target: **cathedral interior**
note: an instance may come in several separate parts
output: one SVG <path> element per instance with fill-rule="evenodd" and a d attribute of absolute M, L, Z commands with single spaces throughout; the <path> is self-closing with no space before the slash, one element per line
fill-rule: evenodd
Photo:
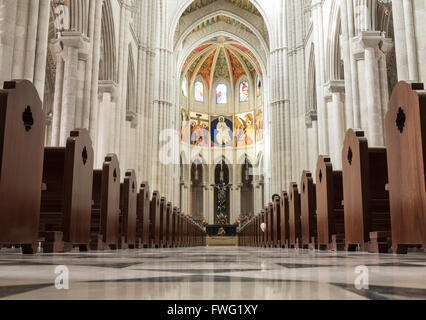
<path fill-rule="evenodd" d="M 0 300 L 106 299 L 175 300 L 342 300 L 426 299 L 426 36 L 426 0 L 0 0 L 0 219 Z M 358 268 L 368 270 L 367 287 L 360 289 L 354 282 Z M 56 266 L 64 266 L 67 278 L 58 289 Z"/>

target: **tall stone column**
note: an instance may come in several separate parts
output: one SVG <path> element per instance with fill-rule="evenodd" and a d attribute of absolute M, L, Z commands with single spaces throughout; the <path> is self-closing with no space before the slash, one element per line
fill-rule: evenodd
<path fill-rule="evenodd" d="M 39 5 L 38 24 L 35 56 L 34 67 L 34 73 L 33 80 L 34 84 L 38 91 L 41 99 L 43 100 L 44 96 L 45 81 L 46 69 L 46 60 L 48 45 L 48 34 L 49 22 L 50 4 L 50 0 L 40 0 Z"/>
<path fill-rule="evenodd" d="M 101 37 L 101 30 L 102 12 L 103 0 L 96 0 L 95 6 L 95 10 L 93 28 L 93 38 L 92 61 L 92 70 L 90 90 L 90 111 L 86 110 L 84 121 L 84 126 L 89 128 L 90 136 L 95 140 L 97 128 L 96 123 L 97 125 L 98 97 L 98 90 L 99 68 L 100 55 Z"/>
<path fill-rule="evenodd" d="M 51 146 L 59 146 L 60 136 L 61 119 L 62 107 L 63 83 L 64 73 L 64 60 L 61 54 L 62 50 L 58 42 L 52 46 L 56 49 L 56 74 L 55 87 L 53 107 L 52 134 L 52 139 L 50 143 Z"/>
<path fill-rule="evenodd" d="M 406 42 L 408 65 L 409 76 L 411 81 L 419 81 L 419 75 L 417 53 L 416 34 L 414 26 L 413 5 L 411 0 L 403 0 L 404 18 L 405 22 Z"/>
<path fill-rule="evenodd" d="M 311 9 L 314 28 L 315 50 L 315 63 L 317 70 L 316 74 L 317 92 L 318 125 L 319 139 L 319 149 L 321 154 L 329 154 L 329 148 L 327 130 L 327 119 L 326 108 L 324 98 L 324 85 L 325 79 L 324 64 L 325 60 L 324 53 L 324 32 L 322 8 L 322 0 L 313 0 Z"/>
<path fill-rule="evenodd" d="M 57 145 L 64 146 L 71 130 L 82 121 L 77 117 L 81 116 L 82 104 L 82 94 L 85 65 L 89 48 L 89 39 L 78 32 L 68 31 L 62 33 L 61 37 L 53 41 L 53 45 L 57 48 L 63 61 L 63 77 L 60 73 L 55 83 L 55 92 L 54 113 L 60 113 L 60 119 L 58 114 L 53 115 L 54 119 L 52 145 L 57 146 Z M 57 128 L 60 128 L 59 133 L 59 140 L 57 137 Z M 58 126 L 58 118 L 60 122 Z"/>
<path fill-rule="evenodd" d="M 405 26 L 404 13 L 403 0 L 393 0 L 392 3 L 393 18 L 394 24 L 395 46 L 398 76 L 399 81 L 405 80 L 409 80 L 410 76 L 408 66 L 407 48 L 406 41 L 406 35 Z"/>
<path fill-rule="evenodd" d="M 332 159 L 333 166 L 336 170 L 340 170 L 342 167 L 342 160 L 341 151 L 343 147 L 343 144 L 345 132 L 344 106 L 345 104 L 344 96 L 345 88 L 345 80 L 335 80 L 327 83 L 326 88 L 329 93 L 330 97 L 330 101 L 328 105 L 328 123 L 330 142 L 330 155 Z"/>
<path fill-rule="evenodd" d="M 18 1 L 14 1 L 2 0 L 0 3 L 0 87 L 3 88 L 3 82 L 11 80 L 13 63 L 12 63 L 14 43 L 15 41 L 15 30 L 16 26 L 15 24 L 17 11 L 17 7 Z"/>
<path fill-rule="evenodd" d="M 388 101 L 388 96 L 381 88 L 387 88 L 387 77 L 383 74 L 386 55 L 392 45 L 390 39 L 386 39 L 382 33 L 378 31 L 363 31 L 360 35 L 352 39 L 354 57 L 357 62 L 359 77 L 360 93 L 363 92 L 361 96 L 362 107 L 361 112 L 363 114 L 361 126 L 366 132 L 371 146 L 384 146 L 384 116 L 383 111 Z"/>
<path fill-rule="evenodd" d="M 97 127 L 96 136 L 96 155 L 96 163 L 98 168 L 101 168 L 105 156 L 113 151 L 113 144 L 111 132 L 112 130 L 111 125 L 113 122 L 114 109 L 119 95 L 117 84 L 109 80 L 99 81 L 99 102 L 94 105 L 97 110 L 98 115 L 96 127 Z"/>

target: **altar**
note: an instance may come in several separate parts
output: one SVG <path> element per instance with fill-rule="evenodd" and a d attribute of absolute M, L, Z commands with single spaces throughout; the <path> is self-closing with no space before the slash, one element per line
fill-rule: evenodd
<path fill-rule="evenodd" d="M 238 226 L 234 225 L 208 225 L 206 228 L 207 236 L 212 237 L 216 237 L 220 236 L 227 237 L 236 237 L 237 235 L 237 230 Z M 224 232 L 220 230 L 222 227 L 225 232 L 223 235 L 220 234 Z"/>

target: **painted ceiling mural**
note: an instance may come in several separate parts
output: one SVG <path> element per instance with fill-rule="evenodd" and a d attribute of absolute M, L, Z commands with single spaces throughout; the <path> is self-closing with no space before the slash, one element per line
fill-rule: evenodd
<path fill-rule="evenodd" d="M 212 79 L 223 79 L 232 80 L 234 87 L 238 86 L 237 82 L 243 75 L 247 75 L 248 78 L 255 82 L 257 77 L 257 72 L 262 78 L 262 72 L 259 63 L 252 52 L 245 47 L 228 38 L 221 36 L 213 39 L 201 45 L 190 54 L 182 69 L 182 79 L 186 76 L 191 83 L 188 84 L 193 86 L 193 82 L 196 78 L 194 72 L 203 77 L 210 88 Z M 247 69 L 250 74 L 245 74 Z M 190 66 L 191 61 L 193 61 Z"/>
<path fill-rule="evenodd" d="M 207 20 L 202 23 L 195 28 L 192 32 L 194 33 L 199 31 L 206 27 L 207 27 L 219 22 L 224 22 L 228 24 L 232 25 L 245 31 L 249 33 L 253 34 L 252 30 L 240 22 L 235 19 L 223 15 L 219 15 L 219 16 L 214 17 Z"/>
<path fill-rule="evenodd" d="M 210 88 L 211 85 L 211 76 L 210 78 L 211 71 L 216 53 L 217 50 L 214 50 L 210 55 L 204 62 L 199 71 L 199 73 L 205 80 L 208 84 Z"/>
<path fill-rule="evenodd" d="M 228 62 L 225 55 L 225 52 L 222 48 L 216 61 L 216 63 L 214 75 L 214 79 L 218 79 L 222 78 L 229 79 L 229 73 Z"/>
<path fill-rule="evenodd" d="M 255 15 L 260 16 L 261 16 L 260 12 L 257 9 L 251 2 L 250 0 L 226 0 L 226 2 L 228 2 Z M 183 14 L 183 16 L 189 15 L 197 10 L 209 5 L 213 3 L 219 1 L 217 0 L 194 0 L 187 8 Z"/>
<path fill-rule="evenodd" d="M 245 71 L 243 67 L 240 62 L 235 56 L 228 48 L 227 51 L 227 52 L 229 56 L 231 64 L 233 76 L 233 82 L 235 87 L 237 81 L 241 76 L 245 74 Z"/>

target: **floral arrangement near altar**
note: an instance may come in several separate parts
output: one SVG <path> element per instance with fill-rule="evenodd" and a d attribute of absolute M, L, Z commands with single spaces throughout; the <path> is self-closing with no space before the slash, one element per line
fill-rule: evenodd
<path fill-rule="evenodd" d="M 226 225 L 227 223 L 227 216 L 225 214 L 221 213 L 217 215 L 217 224 L 222 225 Z"/>
<path fill-rule="evenodd" d="M 224 228 L 222 226 L 218 231 L 218 236 L 225 236 L 226 234 L 226 232 Z"/>

